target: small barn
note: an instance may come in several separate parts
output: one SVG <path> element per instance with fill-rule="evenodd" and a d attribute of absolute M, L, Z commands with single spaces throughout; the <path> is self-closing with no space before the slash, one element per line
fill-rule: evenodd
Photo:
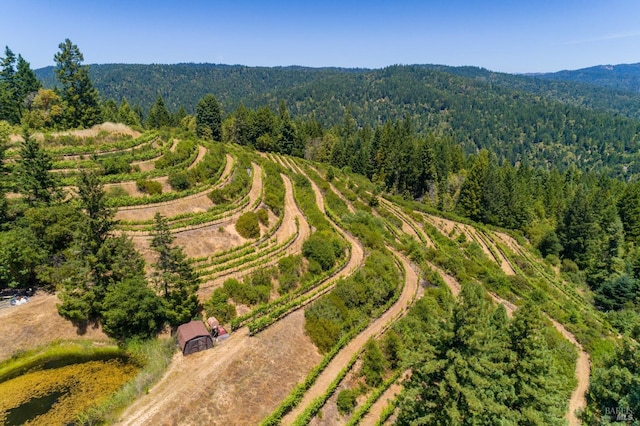
<path fill-rule="evenodd" d="M 201 321 L 192 321 L 188 323 L 178 326 L 177 334 L 178 342 L 184 356 L 192 353 L 208 349 L 213 347 L 213 341 L 207 329 Z"/>

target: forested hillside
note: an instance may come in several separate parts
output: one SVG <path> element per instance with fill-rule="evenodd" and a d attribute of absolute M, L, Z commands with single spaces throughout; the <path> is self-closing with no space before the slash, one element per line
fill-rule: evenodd
<path fill-rule="evenodd" d="M 633 93 L 637 95 L 640 91 L 640 64 L 621 64 L 617 65 L 603 65 L 575 70 L 565 70 L 553 73 L 538 74 L 537 77 L 554 80 L 584 82 L 596 86 L 611 88 L 621 91 Z"/>
<path fill-rule="evenodd" d="M 272 92 L 280 87 L 291 87 L 317 80 L 321 80 L 331 75 L 360 72 L 356 70 L 329 68 L 281 67 L 249 67 L 237 65 L 202 64 L 182 64 L 168 65 L 162 64 L 142 65 L 120 64 L 90 65 L 92 79 L 104 98 L 119 101 L 124 97 L 133 104 L 141 106 L 147 113 L 158 95 L 162 96 L 169 108 L 174 111 L 183 106 L 189 112 L 194 112 L 197 101 L 207 93 L 214 93 L 226 111 L 234 110 L 241 102 L 245 102 L 250 106 L 257 106 L 255 97 Z M 45 87 L 53 87 L 56 83 L 53 66 L 36 70 L 36 74 Z"/>
<path fill-rule="evenodd" d="M 302 68 L 252 68 L 235 66 L 183 64 L 179 65 L 99 65 L 92 68 L 92 76 L 103 97 L 120 103 L 124 99 L 148 112 L 159 95 L 169 110 L 175 112 L 181 107 L 193 113 L 197 101 L 206 93 L 215 93 L 223 111 L 231 114 L 241 103 L 250 109 L 267 105 L 276 110 L 281 99 L 285 101 L 293 118 L 317 120 L 323 127 L 341 123 L 347 107 L 359 126 L 375 127 L 388 121 L 410 117 L 414 128 L 423 135 L 430 133 L 449 136 L 469 154 L 484 148 L 496 153 L 499 159 L 513 163 L 523 161 L 537 166 L 566 168 L 571 163 L 584 170 L 599 170 L 626 177 L 638 168 L 636 154 L 640 125 L 626 116 L 637 117 L 640 110 L 640 97 L 578 84 L 550 82 L 540 79 L 492 73 L 476 68 L 455 68 L 424 66 L 395 66 L 377 70 L 318 69 Z M 52 84 L 50 68 L 39 71 L 47 86 Z"/>

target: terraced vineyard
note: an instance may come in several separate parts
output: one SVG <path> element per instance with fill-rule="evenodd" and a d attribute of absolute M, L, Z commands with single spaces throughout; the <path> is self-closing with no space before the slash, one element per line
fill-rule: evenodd
<path fill-rule="evenodd" d="M 238 314 L 226 324 L 234 331 L 223 344 L 185 358 L 178 353 L 161 379 L 120 414 L 118 424 L 179 424 L 372 424 L 396 415 L 387 401 L 397 398 L 410 371 L 398 368 L 389 372 L 380 385 L 365 390 L 349 415 L 336 410 L 338 392 L 356 383 L 368 340 L 381 339 L 411 308 L 430 286 L 446 286 L 455 297 L 460 293 L 461 281 L 482 283 L 489 297 L 503 305 L 511 315 L 536 288 L 543 287 L 553 294 L 541 305 L 557 330 L 577 348 L 576 389 L 566 412 L 570 424 L 580 424 L 574 412 L 586 406 L 584 397 L 589 375 L 589 357 L 583 345 L 589 338 L 562 313 L 567 305 L 586 311 L 584 296 L 574 287 L 566 283 L 523 244 L 500 230 L 489 229 L 420 210 L 420 205 L 372 195 L 374 186 L 360 177 L 339 171 L 328 182 L 326 166 L 275 154 L 264 155 L 239 147 L 148 133 L 134 137 L 111 133 L 74 145 L 52 142 L 45 144 L 56 160 L 54 165 L 71 198 L 74 192 L 73 179 L 80 169 L 96 169 L 121 164 L 128 166 L 101 176 L 111 204 L 116 209 L 117 233 L 129 236 L 150 266 L 155 260 L 150 244 L 154 215 L 164 215 L 177 245 L 182 247 L 202 281 L 198 296 L 203 303 L 234 282 L 249 280 L 258 272 L 268 271 L 270 286 L 265 298 L 251 303 L 230 298 L 228 302 Z M 388 260 L 394 287 L 383 302 L 362 317 L 324 352 L 319 351 L 305 327 L 305 311 L 356 276 L 365 274 L 383 257 Z M 65 325 L 45 333 L 40 332 L 54 319 L 60 323 L 53 296 L 36 296 L 33 303 L 0 311 L 0 346 L 3 356 L 58 338 L 72 338 Z M 319 270 L 303 253 L 315 234 L 333 241 L 341 248 L 333 264 Z M 260 214 L 259 237 L 243 237 L 235 225 L 246 213 Z M 483 282 L 482 278 L 464 273 L 462 265 L 479 265 L 500 278 L 500 282 Z M 297 279 L 287 282 L 282 265 L 299 261 Z M 24 333 L 16 335 L 15 328 L 29 316 L 30 329 L 38 331 L 38 339 Z M 160 190 L 153 194 L 144 191 L 143 181 L 159 183 Z M 106 341 L 100 330 L 93 330 L 87 337 Z M 187 175 L 189 184 L 182 186 L 175 176 Z"/>

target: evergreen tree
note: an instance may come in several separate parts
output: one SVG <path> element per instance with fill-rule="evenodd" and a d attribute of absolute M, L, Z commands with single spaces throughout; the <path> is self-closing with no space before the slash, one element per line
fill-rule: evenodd
<path fill-rule="evenodd" d="M 5 55 L 0 61 L 0 120 L 5 120 L 14 124 L 19 122 L 20 115 L 18 106 L 16 100 L 18 94 L 16 85 L 15 70 L 16 56 L 7 45 L 5 48 Z"/>
<path fill-rule="evenodd" d="M 175 329 L 181 324 L 189 321 L 195 317 L 202 309 L 196 293 L 199 287 L 199 278 L 187 260 L 185 253 L 181 247 L 172 245 L 175 238 L 171 234 L 166 219 L 156 212 L 151 248 L 157 253 L 157 260 L 154 266 L 153 280 L 162 293 L 166 304 L 167 319 L 170 326 Z"/>
<path fill-rule="evenodd" d="M 515 380 L 515 399 L 512 405 L 513 409 L 520 414 L 519 424 L 563 425 L 565 409 L 559 389 L 561 389 L 559 375 L 551 352 L 547 344 L 543 333 L 545 326 L 540 310 L 533 303 L 529 302 L 517 310 L 509 329 L 511 339 L 511 348 L 515 356 L 515 362 L 512 369 Z"/>
<path fill-rule="evenodd" d="M 640 348 L 637 342 L 625 337 L 620 348 L 616 349 L 615 354 L 605 361 L 602 366 L 596 366 L 592 373 L 589 390 L 587 395 L 588 407 L 585 420 L 587 424 L 624 424 L 623 420 L 629 420 L 631 425 L 636 425 L 638 418 L 638 407 L 640 407 Z"/>
<path fill-rule="evenodd" d="M 35 73 L 31 68 L 29 63 L 19 54 L 17 60 L 15 79 L 16 83 L 18 107 L 22 111 L 22 104 L 27 96 L 36 92 L 43 87 L 42 86 Z"/>
<path fill-rule="evenodd" d="M 165 319 L 164 305 L 161 298 L 149 287 L 143 277 L 137 277 L 124 280 L 110 287 L 106 292 L 102 306 L 102 319 L 103 331 L 109 336 L 121 342 L 136 338 L 141 339 L 154 338 L 163 327 Z"/>
<path fill-rule="evenodd" d="M 108 99 L 101 104 L 101 120 L 104 122 L 118 122 L 118 107 L 113 99 Z"/>
<path fill-rule="evenodd" d="M 4 160 L 5 158 L 5 153 L 8 148 L 9 137 L 11 130 L 9 124 L 5 121 L 0 121 L 0 225 L 6 220 L 7 206 L 7 202 L 5 193 L 8 185 L 7 178 L 8 173 L 6 167 Z"/>
<path fill-rule="evenodd" d="M 195 116 L 196 120 L 196 134 L 200 137 L 206 139 L 218 141 L 222 141 L 222 115 L 220 106 L 214 95 L 210 94 L 206 94 L 197 104 Z"/>
<path fill-rule="evenodd" d="M 184 107 L 185 106 L 180 106 L 177 112 L 173 115 L 172 120 L 173 126 L 178 127 L 181 125 L 183 121 L 188 115 Z"/>
<path fill-rule="evenodd" d="M 149 112 L 147 119 L 147 127 L 157 129 L 171 125 L 171 115 L 166 107 L 163 99 L 161 95 L 158 95 L 156 101 Z"/>
<path fill-rule="evenodd" d="M 66 105 L 64 113 L 64 123 L 68 128 L 85 127 L 90 127 L 100 122 L 101 115 L 97 90 L 93 86 L 89 73 L 89 67 L 82 65 L 84 58 L 77 46 L 68 39 L 58 45 L 60 50 L 54 57 L 56 64 L 55 72 L 61 87 L 61 96 Z"/>
<path fill-rule="evenodd" d="M 563 256 L 573 260 L 582 268 L 588 268 L 595 262 L 595 255 L 594 251 L 598 245 L 598 237 L 600 234 L 600 227 L 598 223 L 593 201 L 587 192 L 585 188 L 581 186 L 576 192 L 564 215 L 562 222 L 558 225 L 558 232 L 563 249 Z"/>
<path fill-rule="evenodd" d="M 485 179 L 489 165 L 488 162 L 488 152 L 484 150 L 479 153 L 476 160 L 464 182 L 461 188 L 457 204 L 457 210 L 464 215 L 476 221 L 481 221 L 483 218 L 483 212 L 482 208 L 483 200 L 483 192 L 485 188 Z"/>
<path fill-rule="evenodd" d="M 73 322 L 82 329 L 89 323 L 102 321 L 105 311 L 114 307 L 115 301 L 111 299 L 109 309 L 104 306 L 105 297 L 112 287 L 129 280 L 144 280 L 144 260 L 134 247 L 131 239 L 123 235 L 115 237 L 110 234 L 115 223 L 112 219 L 114 212 L 106 206 L 105 192 L 97 176 L 93 173 L 82 172 L 78 184 L 78 191 L 83 221 L 68 260 L 63 268 L 67 273 L 60 296 L 63 303 L 57 307 L 60 314 Z"/>
<path fill-rule="evenodd" d="M 57 194 L 56 189 L 56 182 L 51 172 L 52 162 L 50 155 L 41 147 L 39 142 L 32 137 L 26 128 L 23 134 L 23 140 L 20 152 L 20 159 L 17 168 L 17 182 L 19 190 L 24 196 L 26 201 L 31 205 L 38 203 L 43 203 L 48 204 L 54 199 Z"/>
<path fill-rule="evenodd" d="M 132 110 L 126 98 L 123 98 L 121 103 L 118 109 L 118 122 L 120 122 L 130 126 L 138 126 L 140 123 L 140 119 L 136 113 Z"/>
<path fill-rule="evenodd" d="M 96 173 L 82 171 L 79 176 L 78 185 L 78 193 L 82 207 L 86 216 L 86 231 L 84 234 L 85 242 L 85 252 L 95 255 L 106 240 L 115 223 L 112 219 L 115 213 L 111 208 L 107 207 L 104 189 Z"/>
<path fill-rule="evenodd" d="M 442 325 L 450 324 L 450 328 L 443 330 L 443 335 L 435 340 L 441 343 L 436 349 L 434 358 L 417 366 L 406 384 L 406 394 L 402 401 L 398 424 L 432 424 L 436 425 L 459 424 L 491 424 L 516 425 L 514 413 L 510 412 L 508 405 L 511 392 L 511 385 L 503 370 L 510 355 L 496 337 L 504 334 L 504 325 L 500 325 L 496 330 L 496 319 L 503 317 L 502 321 L 506 321 L 506 315 L 496 316 L 481 287 L 476 285 L 464 285 L 461 293 L 462 303 L 454 308 L 452 320 Z"/>
<path fill-rule="evenodd" d="M 295 126 L 291 119 L 285 103 L 283 99 L 280 103 L 278 111 L 278 123 L 279 129 L 278 133 L 277 151 L 287 155 L 296 155 L 300 156 L 303 154 L 303 150 L 297 142 L 297 138 Z"/>
<path fill-rule="evenodd" d="M 252 112 L 248 110 L 243 104 L 240 104 L 233 115 L 233 126 L 232 126 L 228 141 L 241 145 L 248 145 L 251 131 L 250 124 L 252 119 L 251 116 Z"/>
<path fill-rule="evenodd" d="M 627 185 L 618 203 L 618 207 L 625 234 L 625 238 L 629 241 L 637 242 L 640 241 L 640 182 L 635 182 Z"/>

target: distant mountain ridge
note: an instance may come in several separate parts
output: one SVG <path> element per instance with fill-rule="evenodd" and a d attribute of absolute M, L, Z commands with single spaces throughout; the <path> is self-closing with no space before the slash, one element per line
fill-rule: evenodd
<path fill-rule="evenodd" d="M 439 65 L 412 65 L 379 69 L 325 67 L 315 68 L 298 66 L 278 67 L 251 67 L 238 65 L 182 63 L 173 65 L 153 64 L 96 64 L 90 66 L 92 79 L 103 97 L 118 100 L 125 96 L 131 103 L 137 104 L 147 111 L 158 95 L 162 95 L 168 107 L 174 110 L 184 105 L 188 112 L 194 112 L 196 102 L 206 93 L 214 93 L 227 111 L 233 110 L 242 102 L 249 106 L 256 106 L 256 98 L 272 95 L 343 75 L 368 75 L 381 72 L 386 69 L 427 69 L 472 79 L 478 82 L 543 96 L 547 99 L 640 119 L 640 64 L 616 65 L 602 65 L 579 70 L 527 75 L 518 75 L 494 72 L 478 67 L 454 67 Z M 47 88 L 56 85 L 52 66 L 35 70 L 38 76 Z"/>
<path fill-rule="evenodd" d="M 182 105 L 192 114 L 199 99 L 207 93 L 215 94 L 226 114 L 233 113 L 241 103 L 252 110 L 267 106 L 276 111 L 280 102 L 284 100 L 293 119 L 313 119 L 327 127 L 350 124 L 349 114 L 357 126 L 374 128 L 386 123 L 408 119 L 411 127 L 423 135 L 432 134 L 449 137 L 469 154 L 485 148 L 513 164 L 524 161 L 543 166 L 565 168 L 575 164 L 586 170 L 604 170 L 617 176 L 640 172 L 640 162 L 635 157 L 640 145 L 640 95 L 586 83 L 492 72 L 478 67 L 450 67 L 438 65 L 395 65 L 380 69 L 362 69 L 283 67 L 278 68 L 207 64 L 147 65 L 107 64 L 91 66 L 92 81 L 103 97 L 119 101 L 124 97 L 132 104 L 141 106 L 146 112 L 160 93 L 168 108 L 174 112 Z M 54 84 L 53 68 L 36 70 L 46 87 Z"/>
<path fill-rule="evenodd" d="M 555 80 L 581 82 L 628 92 L 636 94 L 640 94 L 640 62 L 633 64 L 601 65 L 575 70 L 565 70 L 553 73 L 548 73 L 537 75 L 536 77 Z"/>

